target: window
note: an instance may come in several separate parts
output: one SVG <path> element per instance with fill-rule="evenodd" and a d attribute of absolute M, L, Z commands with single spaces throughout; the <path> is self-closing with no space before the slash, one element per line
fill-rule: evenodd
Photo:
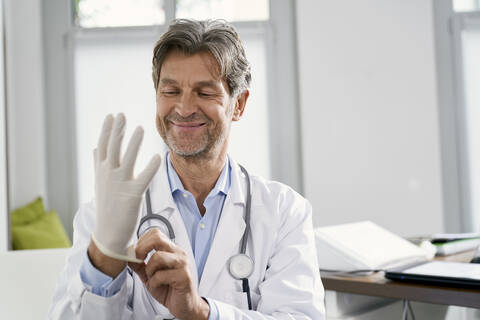
<path fill-rule="evenodd" d="M 195 0 L 179 0 L 176 9 L 176 18 L 194 18 L 198 19 L 221 18 L 230 21 L 255 21 L 268 20 L 269 16 L 269 9 L 267 1 L 249 0 L 205 0 L 201 1 Z"/>
<path fill-rule="evenodd" d="M 144 0 L 140 1 L 136 0 L 75 0 L 75 23 L 79 26 L 86 28 L 97 27 L 141 26 L 163 24 L 165 23 L 165 13 L 163 9 L 163 0 Z"/>
<path fill-rule="evenodd" d="M 475 11 L 480 9 L 480 1 L 478 0 L 453 0 L 453 5 L 454 11 L 458 12 L 462 12 Z"/>
<path fill-rule="evenodd" d="M 480 231 L 480 114 L 480 94 L 478 91 L 478 86 L 480 82 L 480 65 L 478 58 L 480 55 L 480 14 L 471 14 L 457 13 L 455 17 L 456 21 L 453 35 L 455 46 L 455 64 L 457 77 L 456 80 L 457 112 L 460 142 L 459 146 L 462 176 L 461 181 L 463 195 L 463 209 L 466 216 L 467 226 L 470 225 L 471 231 Z"/>
<path fill-rule="evenodd" d="M 151 61 L 153 47 L 160 34 L 166 30 L 165 16 L 174 16 L 164 5 L 168 1 L 141 1 L 127 0 L 115 1 L 81 0 L 76 2 L 76 22 L 81 28 L 74 32 L 74 68 L 77 157 L 79 203 L 92 199 L 94 190 L 94 180 L 92 151 L 96 144 L 102 121 L 106 114 L 124 112 L 127 117 L 127 140 L 137 125 L 142 125 L 146 133 L 137 164 L 138 169 L 143 168 L 153 154 L 166 149 L 155 127 L 155 94 L 151 77 Z M 225 17 L 232 21 L 247 20 L 252 22 L 242 22 L 236 26 L 245 47 L 247 56 L 252 65 L 252 76 L 251 93 L 243 120 L 233 123 L 229 149 L 229 153 L 240 163 L 244 165 L 251 171 L 267 178 L 271 178 L 270 131 L 268 104 L 268 64 L 267 57 L 269 29 L 268 21 L 258 21 L 269 19 L 268 1 L 241 1 L 225 0 L 195 1 L 184 0 L 177 1 L 176 16 L 202 19 L 206 18 Z M 107 26 L 124 26 L 121 28 L 103 28 Z M 97 27 L 90 30 L 86 27 Z M 141 23 L 144 27 L 138 28 Z"/>
<path fill-rule="evenodd" d="M 468 232 L 480 232 L 480 95 L 478 91 L 478 86 L 480 82 L 480 64 L 478 60 L 480 53 L 480 0 L 453 0 L 451 8 L 444 4 L 443 12 L 440 16 L 441 23 L 437 27 L 438 39 L 439 43 L 445 43 L 438 46 L 443 50 L 436 52 L 442 64 L 437 64 L 440 77 L 440 104 L 445 105 L 440 108 L 441 116 L 444 120 L 443 132 L 444 136 L 444 149 L 455 157 L 451 157 L 447 154 L 444 158 L 444 162 L 450 165 L 443 177 L 447 179 L 444 187 L 447 191 L 444 195 L 448 205 L 449 198 L 454 200 L 450 203 L 459 203 L 454 207 L 450 208 L 451 215 L 457 214 L 456 220 L 461 222 L 459 231 Z M 442 31 L 441 26 L 449 22 L 451 32 Z M 456 199 L 451 195 L 457 193 Z M 445 132 L 451 133 L 446 137 Z"/>
<path fill-rule="evenodd" d="M 466 24 L 461 36 L 463 57 L 462 55 L 463 65 L 464 101 L 465 123 L 467 147 L 466 145 L 469 179 L 470 208 L 473 220 L 472 223 L 476 231 L 480 231 L 480 93 L 478 89 L 480 82 L 480 62 L 478 58 L 480 55 L 480 17 L 477 18 L 474 24 L 470 23 Z"/>
<path fill-rule="evenodd" d="M 165 9 L 167 0 L 118 0 L 114 1 L 110 0 L 75 0 L 75 24 L 83 28 L 104 27 L 135 26 L 160 25 L 164 24 L 166 20 Z M 179 0 L 176 1 L 175 14 L 175 18 L 186 18 L 205 19 L 220 18 L 231 22 L 240 21 L 264 21 L 269 19 L 269 10 L 268 1 L 262 0 Z"/>

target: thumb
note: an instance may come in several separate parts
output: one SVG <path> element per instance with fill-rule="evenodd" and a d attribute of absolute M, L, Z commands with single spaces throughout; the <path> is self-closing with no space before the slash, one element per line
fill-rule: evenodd
<path fill-rule="evenodd" d="M 151 181 L 158 170 L 160 166 L 161 162 L 161 158 L 160 155 L 156 154 L 156 155 L 152 157 L 152 158 L 144 170 L 139 174 L 137 178 L 138 182 L 142 185 L 143 189 L 145 190 L 148 185 Z"/>
<path fill-rule="evenodd" d="M 142 263 L 140 263 L 128 262 L 128 266 L 138 275 L 143 283 L 146 283 L 148 279 L 146 274 L 145 267 L 146 266 L 144 262 Z"/>

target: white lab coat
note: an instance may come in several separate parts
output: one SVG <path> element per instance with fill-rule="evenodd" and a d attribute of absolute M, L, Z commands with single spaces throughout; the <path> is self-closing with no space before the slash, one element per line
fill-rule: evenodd
<path fill-rule="evenodd" d="M 254 311 L 248 310 L 246 294 L 242 292 L 242 283 L 231 276 L 227 268 L 229 258 L 238 253 L 242 237 L 246 224 L 244 218 L 246 198 L 246 179 L 236 163 L 231 159 L 231 188 L 227 196 L 217 229 L 198 289 L 200 295 L 213 300 L 217 303 L 220 319 L 307 319 L 320 320 L 325 318 L 324 291 L 319 275 L 311 217 L 310 203 L 290 188 L 278 182 L 267 181 L 260 177 L 251 175 L 252 187 L 251 230 L 246 252 L 254 259 L 254 271 L 249 280 Z M 74 245 L 66 265 L 59 278 L 49 314 L 49 319 L 161 319 L 170 317 L 168 310 L 152 298 L 136 273 L 128 273 L 127 279 L 119 292 L 111 297 L 102 297 L 91 293 L 81 279 L 79 270 L 90 240 L 95 221 L 95 207 L 93 202 L 81 207 L 74 220 Z M 190 242 L 181 217 L 172 197 L 166 171 L 166 165 L 165 160 L 150 186 L 153 212 L 159 213 L 168 218 L 176 234 L 176 244 L 182 247 L 188 255 L 194 282 L 198 283 L 198 277 Z M 141 214 L 147 214 L 144 205 Z"/>

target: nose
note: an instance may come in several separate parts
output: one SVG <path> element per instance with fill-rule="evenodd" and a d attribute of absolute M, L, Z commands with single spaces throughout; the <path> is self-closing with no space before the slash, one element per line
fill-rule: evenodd
<path fill-rule="evenodd" d="M 179 115 L 183 117 L 187 117 L 196 112 L 198 108 L 196 104 L 195 98 L 193 93 L 189 92 L 184 92 L 181 96 L 181 98 L 179 102 L 178 102 L 176 106 L 176 110 Z"/>

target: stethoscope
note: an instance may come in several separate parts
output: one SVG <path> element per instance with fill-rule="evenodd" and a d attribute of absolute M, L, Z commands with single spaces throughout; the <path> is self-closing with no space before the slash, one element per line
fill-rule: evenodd
<path fill-rule="evenodd" d="M 229 259 L 228 268 L 230 275 L 234 278 L 242 281 L 242 286 L 243 292 L 247 294 L 248 308 L 252 311 L 252 306 L 251 297 L 248 279 L 253 272 L 254 267 L 254 263 L 252 258 L 246 254 L 247 241 L 250 231 L 251 196 L 251 184 L 249 175 L 247 171 L 243 166 L 239 165 L 247 180 L 247 190 L 245 216 L 246 227 L 245 228 L 241 243 L 240 252 Z M 146 195 L 146 199 L 147 215 L 141 218 L 137 232 L 138 239 L 143 234 L 150 229 L 155 228 L 159 229 L 170 238 L 171 241 L 175 242 L 175 233 L 168 219 L 158 214 L 154 214 L 152 210 L 151 203 L 150 190 L 147 188 Z M 144 224 L 149 220 L 150 224 Z M 158 222 L 155 225 L 154 221 Z"/>

